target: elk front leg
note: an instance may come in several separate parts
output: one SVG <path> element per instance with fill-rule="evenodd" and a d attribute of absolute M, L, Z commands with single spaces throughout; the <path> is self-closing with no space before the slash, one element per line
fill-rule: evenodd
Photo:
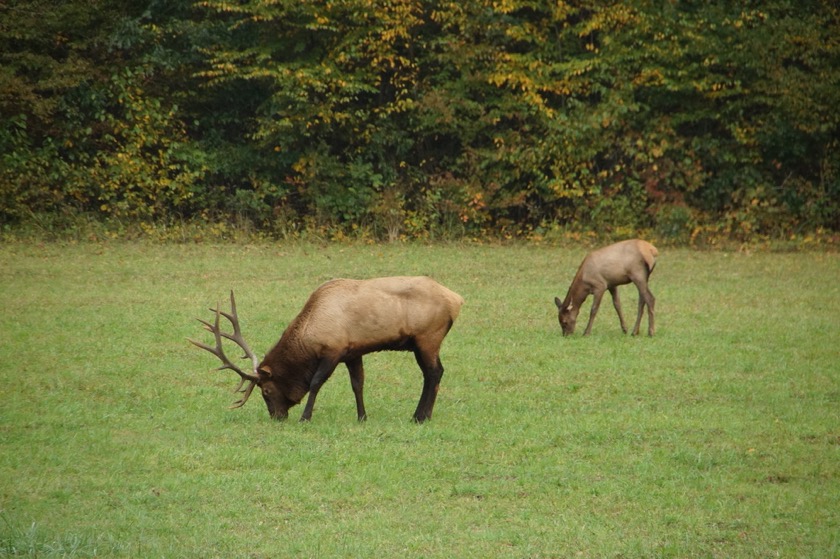
<path fill-rule="evenodd" d="M 306 405 L 302 415 L 300 421 L 310 421 L 314 407 L 315 400 L 320 389 L 333 372 L 339 361 L 335 359 L 325 357 L 321 359 L 315 373 L 310 382 L 309 393 Z"/>
<path fill-rule="evenodd" d="M 627 330 L 621 307 L 617 285 L 608 287 L 612 297 L 614 307 L 617 313 L 619 318 L 622 331 L 626 334 Z"/>
<path fill-rule="evenodd" d="M 594 320 L 599 308 L 604 292 L 603 287 L 593 293 L 593 303 L 591 308 L 589 320 L 586 328 L 583 336 L 588 336 L 591 332 Z"/>
<path fill-rule="evenodd" d="M 358 420 L 363 421 L 367 419 L 363 398 L 364 374 L 363 362 L 361 356 L 346 363 L 350 377 L 351 385 L 355 398 L 356 403 Z"/>

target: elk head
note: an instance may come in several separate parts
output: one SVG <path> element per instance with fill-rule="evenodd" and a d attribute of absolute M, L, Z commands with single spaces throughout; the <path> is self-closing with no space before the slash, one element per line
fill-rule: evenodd
<path fill-rule="evenodd" d="M 230 299 L 231 313 L 226 313 L 218 309 L 209 309 L 215 313 L 215 319 L 213 323 L 200 319 L 196 319 L 202 323 L 207 331 L 213 333 L 216 345 L 212 346 L 190 339 L 192 344 L 213 354 L 222 361 L 222 365 L 215 370 L 222 370 L 228 369 L 234 371 L 240 376 L 240 381 L 234 392 L 242 392 L 242 397 L 231 405 L 231 409 L 243 406 L 247 401 L 255 386 L 259 387 L 271 417 L 280 420 L 287 418 L 289 408 L 297 403 L 287 398 L 278 381 L 268 366 L 260 366 L 257 358 L 243 337 L 237 316 L 235 300 L 233 291 L 231 291 Z M 224 352 L 222 338 L 233 341 L 245 352 L 244 359 L 251 359 L 251 372 L 246 372 L 232 362 Z M 220 324 L 222 315 L 230 322 L 233 328 L 233 334 L 222 331 Z"/>
<path fill-rule="evenodd" d="M 555 297 L 555 304 L 558 309 L 558 317 L 564 337 L 573 334 L 576 326 L 576 321 L 579 309 L 574 308 L 574 303 L 570 301 L 568 305 L 564 307 L 563 302 L 559 300 L 559 298 Z"/>

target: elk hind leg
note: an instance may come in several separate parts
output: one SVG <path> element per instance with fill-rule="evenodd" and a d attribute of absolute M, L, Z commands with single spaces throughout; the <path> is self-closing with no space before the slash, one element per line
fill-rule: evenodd
<path fill-rule="evenodd" d="M 646 282 L 638 282 L 637 286 L 639 294 L 637 317 L 632 334 L 635 336 L 639 334 L 642 317 L 645 306 L 647 306 L 648 320 L 648 332 L 649 336 L 653 336 L 654 332 L 654 312 L 655 298 L 649 289 Z"/>
<path fill-rule="evenodd" d="M 423 374 L 423 387 L 420 399 L 414 415 L 415 422 L 421 423 L 431 418 L 437 394 L 439 390 L 440 383 L 444 370 L 441 362 L 439 358 L 438 350 L 428 351 L 419 348 L 415 350 L 415 358 Z"/>
<path fill-rule="evenodd" d="M 646 294 L 645 303 L 647 307 L 648 311 L 648 335 L 653 336 L 655 331 L 654 322 L 654 314 L 655 298 L 650 290 L 646 288 Z"/>

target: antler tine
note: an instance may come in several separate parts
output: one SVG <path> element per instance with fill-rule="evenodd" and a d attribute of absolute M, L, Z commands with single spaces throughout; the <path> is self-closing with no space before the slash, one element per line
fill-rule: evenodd
<path fill-rule="evenodd" d="M 243 396 L 238 400 L 231 405 L 230 409 L 238 408 L 245 404 L 249 397 L 252 391 L 256 385 L 253 381 L 243 390 Z M 239 386 L 241 387 L 244 382 L 244 378 Z M 235 391 L 238 392 L 239 388 Z"/>
<path fill-rule="evenodd" d="M 258 363 L 258 358 L 251 349 L 242 335 L 237 313 L 235 299 L 233 290 L 231 290 L 230 298 L 231 302 L 231 312 L 227 313 L 218 309 L 210 309 L 215 312 L 217 311 L 230 322 L 234 330 L 234 334 L 230 334 L 223 332 L 219 332 L 222 336 L 234 342 L 242 348 L 245 353 L 244 358 L 251 358 L 253 369 L 256 370 Z"/>
<path fill-rule="evenodd" d="M 234 320 L 233 322 L 235 334 L 238 339 L 237 343 L 239 343 L 246 355 L 244 356 L 251 359 L 254 371 L 258 366 L 258 358 L 250 348 L 241 333 L 238 318 L 236 311 L 236 304 L 233 291 L 232 289 L 230 294 L 231 306 L 231 310 Z"/>
<path fill-rule="evenodd" d="M 254 371 L 258 364 L 257 358 L 243 338 L 236 313 L 233 291 L 231 291 L 231 314 L 221 311 L 219 303 L 216 309 L 211 309 L 215 314 L 214 324 L 202 319 L 196 319 L 203 324 L 206 330 L 214 334 L 215 345 L 213 346 L 190 339 L 188 341 L 200 348 L 210 352 L 222 361 L 222 365 L 217 370 L 229 369 L 235 371 L 240 377 L 240 382 L 235 392 L 243 391 L 243 396 L 231 407 L 241 407 L 246 402 L 258 380 L 258 376 L 245 372 L 231 361 L 224 352 L 222 338 L 229 339 L 241 347 L 246 353 L 245 357 L 251 359 Z M 222 331 L 220 325 L 221 316 L 225 316 L 231 323 L 234 329 L 234 335 Z M 251 383 L 244 390 L 242 386 L 247 382 Z"/>
<path fill-rule="evenodd" d="M 241 377 L 250 379 L 253 375 L 249 375 L 243 371 L 228 358 L 224 351 L 221 338 L 224 334 L 220 329 L 220 312 L 216 310 L 216 319 L 214 325 L 202 319 L 196 319 L 200 322 L 205 325 L 205 329 L 213 333 L 215 338 L 215 346 L 211 346 L 191 339 L 189 341 L 198 347 L 211 353 L 220 359 L 223 364 L 218 370 L 230 369 L 238 373 Z"/>
<path fill-rule="evenodd" d="M 245 378 L 241 378 L 240 381 L 237 386 L 234 390 L 233 392 L 236 393 L 241 391 L 243 385 L 245 384 L 246 380 Z"/>

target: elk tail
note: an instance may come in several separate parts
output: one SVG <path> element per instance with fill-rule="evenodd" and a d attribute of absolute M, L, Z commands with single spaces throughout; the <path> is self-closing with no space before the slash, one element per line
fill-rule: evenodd
<path fill-rule="evenodd" d="M 649 274 L 652 272 L 656 264 L 657 259 L 658 255 L 658 251 L 652 244 L 648 244 L 642 247 L 641 253 L 644 259 L 648 269 Z"/>

